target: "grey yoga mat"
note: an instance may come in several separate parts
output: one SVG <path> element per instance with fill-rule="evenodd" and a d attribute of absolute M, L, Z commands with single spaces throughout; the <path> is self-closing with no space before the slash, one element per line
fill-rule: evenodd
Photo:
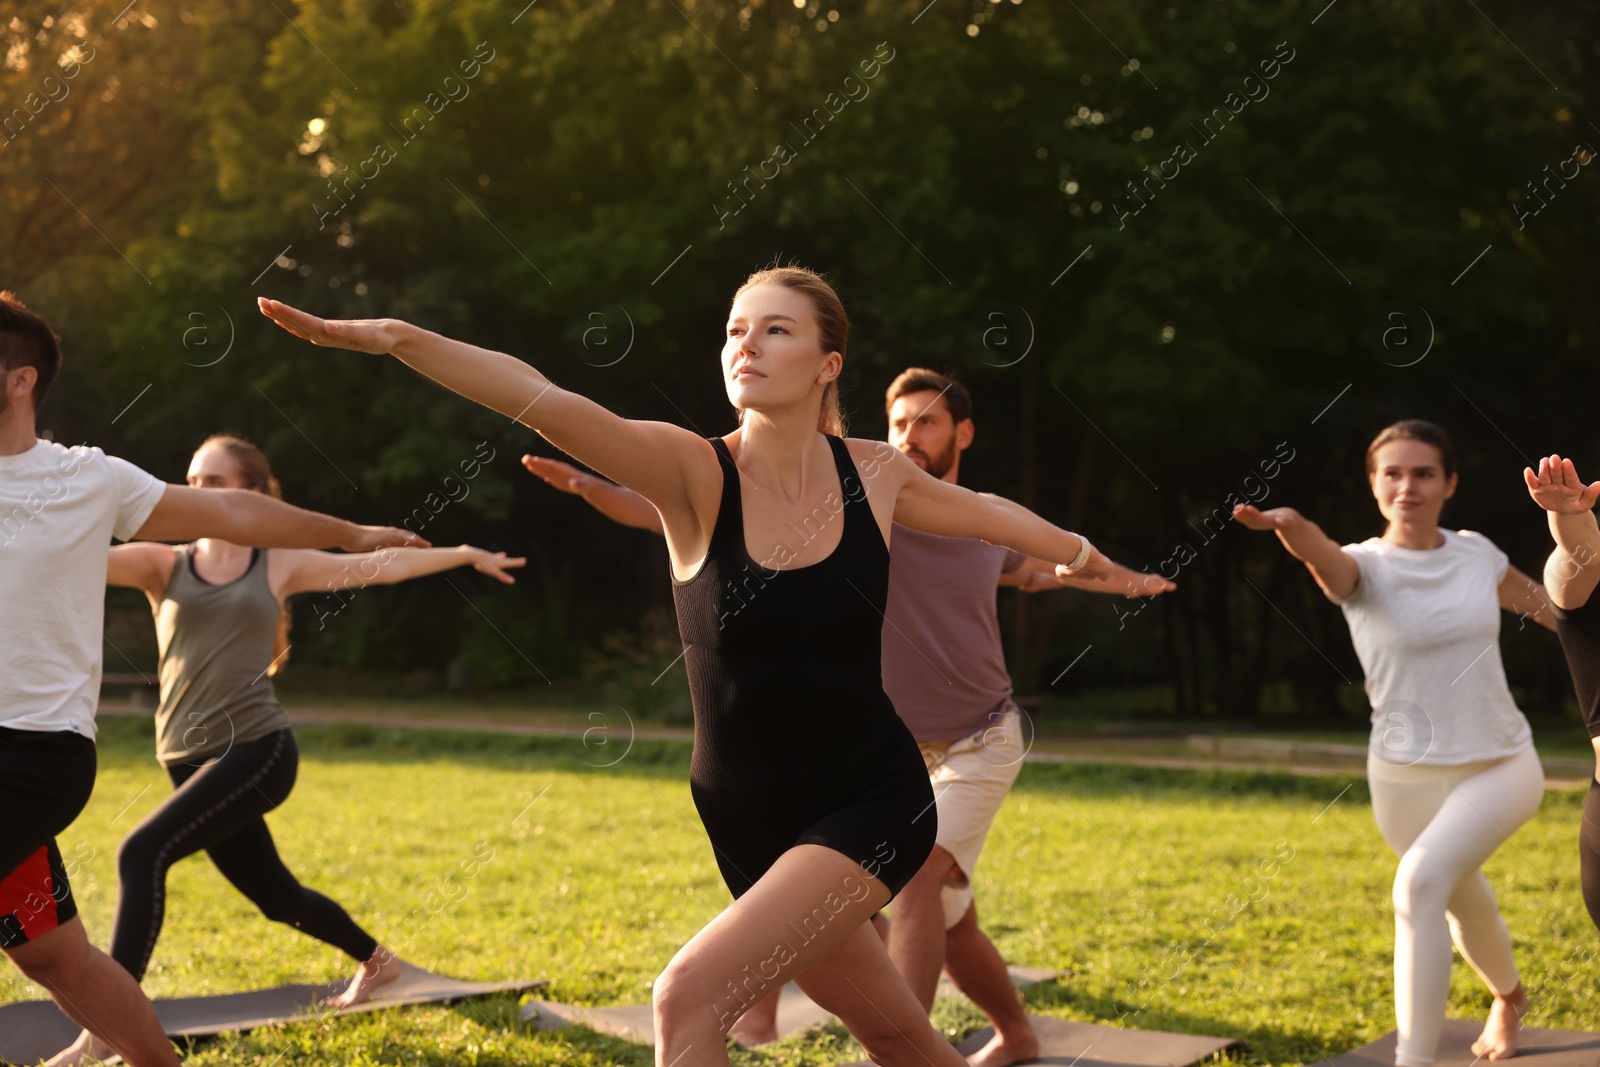
<path fill-rule="evenodd" d="M 595 1008 L 566 1005 L 545 1001 L 533 1001 L 522 1008 L 522 1018 L 547 1031 L 574 1025 L 583 1025 L 597 1031 L 644 1044 L 654 1044 L 653 1012 L 651 1004 L 628 1005 Z M 833 1016 L 810 1000 L 798 987 L 791 983 L 780 990 L 777 1025 L 780 1037 L 825 1025 L 833 1020 Z M 1054 978 L 1059 972 L 1033 968 L 1009 967 L 1008 971 L 1014 985 L 1021 987 Z M 938 995 L 952 995 L 957 992 L 947 979 L 942 979 Z"/>
<path fill-rule="evenodd" d="M 172 1037 L 197 1037 L 319 1018 L 326 1010 L 315 1007 L 319 1000 L 344 989 L 345 981 L 320 985 L 293 985 L 215 996 L 156 999 L 156 1011 L 166 1032 Z M 78 1036 L 79 1028 L 49 1001 L 32 1001 L 0 1006 L 0 1063 L 33 1064 L 61 1050 Z M 340 1014 L 373 1011 L 408 1005 L 450 1002 L 494 993 L 518 992 L 542 986 L 542 981 L 470 982 L 442 976 L 403 962 L 401 977 L 379 990 L 372 1000 Z"/>
<path fill-rule="evenodd" d="M 1242 1042 L 1235 1039 L 1131 1029 L 1029 1014 L 1028 1018 L 1040 1042 L 1040 1056 L 1031 1063 L 1047 1067 L 1183 1067 L 1208 1059 L 1221 1051 L 1241 1046 Z M 957 1049 L 964 1055 L 974 1054 L 993 1037 L 994 1029 L 987 1027 L 969 1036 Z"/>
<path fill-rule="evenodd" d="M 1523 1026 L 1518 1035 L 1517 1054 L 1513 1062 L 1519 1067 L 1596 1067 L 1600 1062 L 1600 1033 L 1542 1029 Z M 1470 1048 L 1482 1031 L 1483 1022 L 1451 1019 L 1446 1022 L 1433 1067 L 1466 1067 L 1481 1061 Z M 1393 1067 L 1397 1033 L 1392 1031 L 1375 1041 L 1324 1061 L 1319 1067 Z"/>

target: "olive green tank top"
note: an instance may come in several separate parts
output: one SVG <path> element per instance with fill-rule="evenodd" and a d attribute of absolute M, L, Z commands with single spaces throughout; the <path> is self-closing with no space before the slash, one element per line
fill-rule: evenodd
<path fill-rule="evenodd" d="M 168 765 L 220 756 L 234 744 L 258 740 L 291 725 L 265 672 L 273 660 L 275 640 L 281 609 L 268 584 L 266 551 L 255 549 L 246 573 L 235 581 L 215 586 L 198 576 L 194 568 L 194 545 L 179 546 L 171 578 L 155 613 L 159 652 L 160 705 L 156 713 L 157 759 Z"/>

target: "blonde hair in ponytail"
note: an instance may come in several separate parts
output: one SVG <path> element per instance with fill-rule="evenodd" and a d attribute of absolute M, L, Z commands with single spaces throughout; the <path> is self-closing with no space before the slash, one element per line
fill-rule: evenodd
<path fill-rule="evenodd" d="M 735 300 L 750 288 L 765 284 L 776 284 L 801 293 L 809 299 L 819 327 L 819 342 L 823 353 L 838 351 L 843 358 L 847 353 L 849 321 L 841 300 L 834 289 L 819 275 L 805 268 L 776 266 L 755 272 L 739 287 L 734 296 Z M 841 437 L 845 436 L 846 424 L 836 378 L 826 386 L 821 402 L 818 425 L 819 432 Z"/>
<path fill-rule="evenodd" d="M 283 499 L 281 485 L 272 472 L 264 453 L 252 442 L 245 438 L 229 434 L 213 434 L 200 444 L 196 454 L 209 447 L 220 447 L 230 456 L 247 487 L 279 500 Z M 279 674 L 288 661 L 291 614 L 286 603 L 281 610 L 275 638 L 273 659 L 266 672 L 270 678 Z"/>

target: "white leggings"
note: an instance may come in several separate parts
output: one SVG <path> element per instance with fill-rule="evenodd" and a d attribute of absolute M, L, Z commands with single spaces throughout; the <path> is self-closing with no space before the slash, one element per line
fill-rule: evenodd
<path fill-rule="evenodd" d="M 1395 952 L 1395 997 L 1398 1037 L 1395 1061 L 1401 1067 L 1429 1067 L 1433 1061 L 1446 1015 L 1452 960 L 1451 941 L 1496 995 L 1508 995 L 1520 985 L 1509 933 L 1480 865 L 1538 810 L 1544 790 L 1543 769 L 1531 747 L 1509 758 L 1448 766 L 1396 765 L 1369 755 L 1368 774 L 1374 815 L 1381 834 L 1400 859 L 1393 888 L 1396 929 Z"/>

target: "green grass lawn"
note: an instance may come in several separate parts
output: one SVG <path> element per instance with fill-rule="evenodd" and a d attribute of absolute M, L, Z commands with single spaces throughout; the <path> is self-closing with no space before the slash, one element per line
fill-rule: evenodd
<path fill-rule="evenodd" d="M 1008 961 L 1067 973 L 1026 993 L 1032 1010 L 1092 1021 L 1244 1038 L 1252 1065 L 1318 1061 L 1391 1030 L 1389 887 L 1394 861 L 1375 829 L 1360 780 L 1069 765 L 1028 765 L 996 824 L 978 877 L 980 917 Z M 728 902 L 689 796 L 687 745 L 639 742 L 617 763 L 620 738 L 605 746 L 565 740 L 340 726 L 303 729 L 300 782 L 289 803 L 268 818 L 284 856 L 304 881 L 338 899 L 377 936 L 416 963 L 462 979 L 546 978 L 548 999 L 589 1004 L 645 1002 L 653 976 L 680 945 Z M 545 1036 L 516 1023 L 515 999 L 501 996 L 446 1008 L 406 1009 L 232 1037 L 196 1046 L 191 1064 L 650 1064 L 650 1050 L 579 1030 Z M 1575 843 L 1582 792 L 1560 789 L 1487 867 L 1514 935 L 1534 1010 L 1531 1025 L 1592 1029 L 1592 991 L 1600 987 L 1600 941 L 1580 903 Z M 201 857 L 178 864 L 170 879 L 166 927 L 144 986 L 154 996 L 227 992 L 283 982 L 332 980 L 351 968 L 338 952 L 261 918 Z M 62 839 L 91 937 L 104 944 L 114 903 L 116 843 L 167 792 L 143 718 L 103 720 L 98 787 L 91 805 Z M 733 1057 L 736 1064 L 841 1064 L 861 1054 L 836 1028 Z M 1489 1001 L 1475 976 L 1457 960 L 1450 1013 L 1479 1017 Z M 975 1011 L 953 1001 L 939 1004 L 935 1022 L 956 1036 L 982 1025 Z M 12 969 L 0 970 L 0 1002 L 41 995 Z"/>

